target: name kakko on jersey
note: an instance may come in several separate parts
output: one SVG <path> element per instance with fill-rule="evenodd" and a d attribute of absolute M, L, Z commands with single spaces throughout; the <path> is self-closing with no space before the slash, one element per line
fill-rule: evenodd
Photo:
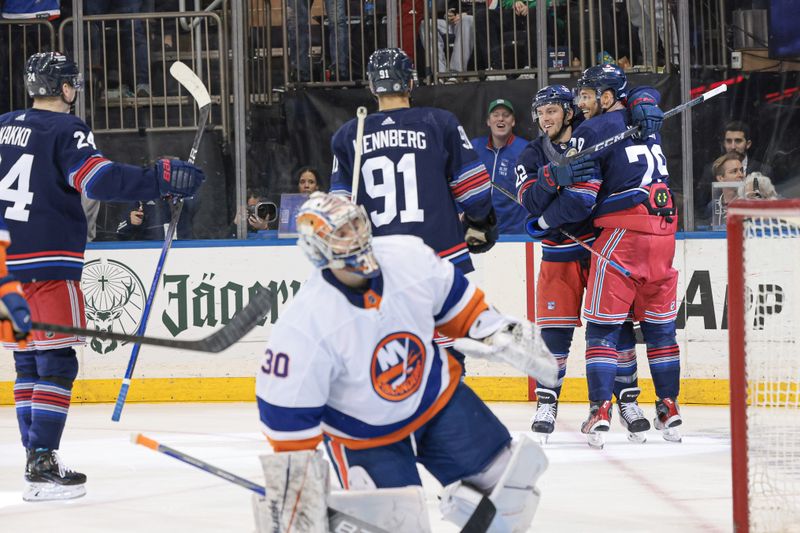
<path fill-rule="evenodd" d="M 26 147 L 28 143 L 31 133 L 31 129 L 29 128 L 17 126 L 4 126 L 0 128 L 0 144 L 15 145 L 21 147 Z"/>

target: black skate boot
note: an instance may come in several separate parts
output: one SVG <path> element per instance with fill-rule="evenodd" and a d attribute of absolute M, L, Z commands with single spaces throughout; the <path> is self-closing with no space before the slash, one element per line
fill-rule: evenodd
<path fill-rule="evenodd" d="M 24 501 L 45 501 L 77 498 L 86 494 L 85 484 L 87 478 L 84 474 L 72 471 L 64 466 L 60 461 L 55 450 L 28 450 L 28 458 L 25 476 L 27 486 L 23 496 Z"/>
<path fill-rule="evenodd" d="M 617 403 L 620 416 L 620 421 L 623 427 L 628 430 L 628 440 L 637 443 L 642 443 L 646 442 L 646 433 L 651 427 L 650 423 L 645 416 L 644 413 L 638 404 L 637 399 L 642 391 L 637 387 L 623 389 L 620 393 Z"/>
<path fill-rule="evenodd" d="M 581 425 L 581 432 L 587 435 L 588 443 L 591 447 L 602 449 L 604 445 L 604 439 L 603 434 L 609 431 L 611 415 L 611 408 L 612 404 L 610 400 L 604 401 L 590 401 L 590 413 L 588 419 Z"/>
<path fill-rule="evenodd" d="M 539 436 L 541 444 L 546 444 L 549 436 L 554 430 L 558 407 L 558 400 L 555 391 L 538 387 L 535 391 L 538 399 L 537 404 L 537 410 L 533 418 L 531 427 L 532 431 Z"/>
<path fill-rule="evenodd" d="M 681 425 L 682 421 L 677 400 L 670 398 L 664 398 L 656 400 L 656 412 L 657 416 L 654 420 L 654 424 L 655 428 L 662 431 L 662 435 L 665 440 L 672 442 L 682 442 L 682 437 L 677 427 Z"/>

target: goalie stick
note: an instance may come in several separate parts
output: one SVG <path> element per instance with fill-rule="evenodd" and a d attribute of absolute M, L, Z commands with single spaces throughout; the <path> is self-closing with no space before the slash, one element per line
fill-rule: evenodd
<path fill-rule="evenodd" d="M 620 264 L 599 252 L 575 236 L 560 228 L 559 231 L 568 238 L 576 242 L 578 245 L 587 250 L 598 258 L 608 262 L 610 266 L 611 266 L 627 277 L 631 277 L 632 273 L 621 265 Z M 490 183 L 494 188 L 517 204 L 522 205 L 518 198 L 510 192 L 494 182 Z M 546 145 L 550 143 L 542 143 Z"/>
<path fill-rule="evenodd" d="M 363 148 L 363 136 L 365 121 L 367 114 L 367 110 L 363 105 L 357 108 L 356 116 L 357 118 L 357 126 L 354 157 L 351 190 L 351 199 L 353 203 L 357 203 L 357 195 L 359 183 L 360 168 Z"/>
<path fill-rule="evenodd" d="M 193 340 L 185 340 L 158 338 L 82 328 L 70 326 L 36 322 L 32 322 L 32 329 L 106 339 L 178 349 L 211 353 L 218 353 L 228 348 L 256 326 L 267 314 L 271 308 L 269 291 L 257 291 L 252 295 L 248 304 L 236 314 L 226 325 L 204 338 Z"/>
<path fill-rule="evenodd" d="M 210 112 L 211 102 L 209 94 L 203 83 L 189 67 L 181 61 L 177 61 L 170 66 L 170 73 L 192 96 L 199 107 L 199 115 L 197 129 L 190 152 L 188 160 L 190 164 L 194 163 Z M 146 301 L 138 332 L 139 337 L 144 335 L 158 284 L 166 258 L 171 247 L 183 205 L 183 199 L 172 199 L 170 203 L 171 221 L 165 233 L 165 239 Z M 141 344 L 136 342 L 133 347 L 112 415 L 112 421 L 119 421 L 128 392 Z"/>
<path fill-rule="evenodd" d="M 173 458 L 247 489 L 262 496 L 266 495 L 265 487 L 255 483 L 175 449 L 160 443 L 137 432 L 130 437 L 132 442 Z M 328 507 L 328 514 L 329 530 L 333 532 L 341 531 L 365 533 L 389 533 L 384 530 L 333 508 Z"/>
<path fill-rule="evenodd" d="M 621 141 L 630 137 L 639 132 L 640 128 L 637 126 L 632 126 L 626 130 L 579 152 L 567 156 L 557 153 L 550 143 L 547 142 L 543 143 L 544 150 L 549 159 L 557 166 L 562 166 L 581 157 L 589 156 Z M 676 115 L 692 107 L 727 91 L 727 84 L 722 84 L 693 99 L 679 105 L 664 113 L 664 120 Z"/>

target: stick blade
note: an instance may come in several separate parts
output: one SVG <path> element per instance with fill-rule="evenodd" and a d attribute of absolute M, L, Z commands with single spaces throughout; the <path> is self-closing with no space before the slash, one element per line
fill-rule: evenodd
<path fill-rule="evenodd" d="M 195 341 L 204 345 L 203 351 L 218 353 L 228 348 L 240 339 L 266 317 L 272 307 L 272 292 L 266 289 L 254 291 L 247 306 L 237 313 L 227 325 L 205 339 Z"/>
<path fill-rule="evenodd" d="M 193 97 L 197 103 L 199 108 L 203 108 L 211 103 L 210 96 L 204 84 L 196 74 L 184 63 L 180 61 L 176 61 L 170 67 L 170 73 Z"/>

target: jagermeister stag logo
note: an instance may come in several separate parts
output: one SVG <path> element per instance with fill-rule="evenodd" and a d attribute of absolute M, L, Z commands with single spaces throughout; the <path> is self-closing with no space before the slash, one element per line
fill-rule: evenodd
<path fill-rule="evenodd" d="M 84 295 L 85 310 L 88 328 L 93 328 L 99 331 L 111 331 L 129 334 L 135 334 L 139 325 L 146 298 L 144 286 L 135 272 L 119 261 L 107 259 L 92 260 L 85 264 L 81 284 Z M 91 349 L 100 354 L 106 354 L 114 350 L 123 343 L 113 340 L 93 338 L 88 342 Z"/>

